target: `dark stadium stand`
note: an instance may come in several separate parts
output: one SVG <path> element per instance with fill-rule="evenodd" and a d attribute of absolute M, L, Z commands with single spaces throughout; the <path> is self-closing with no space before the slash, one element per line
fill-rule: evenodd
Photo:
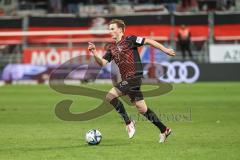
<path fill-rule="evenodd" d="M 6 18 L 1 18 L 0 21 L 0 32 L 4 33 L 5 32 L 11 32 L 22 31 L 22 18 L 8 17 L 4 17 Z M 13 36 L 9 37 L 8 36 L 4 37 L 1 37 L 0 40 L 0 44 L 21 44 L 23 39 L 22 38 L 21 36 Z"/>
<path fill-rule="evenodd" d="M 214 14 L 214 37 L 216 41 L 233 41 L 240 40 L 240 13 L 220 13 L 218 12 Z"/>

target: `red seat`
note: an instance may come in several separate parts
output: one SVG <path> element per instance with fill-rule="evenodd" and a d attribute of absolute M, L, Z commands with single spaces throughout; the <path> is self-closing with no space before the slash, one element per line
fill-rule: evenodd
<path fill-rule="evenodd" d="M 23 41 L 23 37 L 21 36 L 4 36 L 4 33 L 3 33 L 1 37 L 0 38 L 0 44 L 5 44 L 3 45 L 12 44 L 21 44 Z M 17 32 L 22 31 L 21 29 L 14 29 L 4 28 L 0 28 L 0 32 Z"/>
<path fill-rule="evenodd" d="M 215 25 L 214 28 L 214 36 L 215 40 L 222 41 L 240 40 L 240 24 L 223 24 L 219 25 Z"/>

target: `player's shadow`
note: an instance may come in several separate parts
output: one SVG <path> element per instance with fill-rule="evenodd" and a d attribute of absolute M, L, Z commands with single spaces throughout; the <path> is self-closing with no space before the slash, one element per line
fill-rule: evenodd
<path fill-rule="evenodd" d="M 1 149 L 0 148 L 0 152 L 9 151 L 21 151 L 25 152 L 30 151 L 50 151 L 66 149 L 82 148 L 91 147 L 95 147 L 99 146 L 106 147 L 111 147 L 116 146 L 116 142 L 114 143 L 115 142 L 110 143 L 112 142 L 108 142 L 106 143 L 104 142 L 98 145 L 91 145 L 84 143 L 79 145 L 69 146 L 60 146 L 44 147 L 32 147 L 34 148 L 28 147 L 17 147 Z M 123 143 L 123 142 L 121 143 L 117 143 L 117 146 L 125 146 L 130 144 L 127 143 Z"/>
<path fill-rule="evenodd" d="M 77 148 L 86 147 L 86 144 L 81 144 L 83 145 L 68 146 L 60 146 L 44 147 L 36 147 L 32 148 L 28 147 L 20 147 L 10 148 L 0 149 L 0 152 L 5 151 L 25 151 L 23 152 L 30 151 L 43 151 L 54 150 L 69 149 Z"/>

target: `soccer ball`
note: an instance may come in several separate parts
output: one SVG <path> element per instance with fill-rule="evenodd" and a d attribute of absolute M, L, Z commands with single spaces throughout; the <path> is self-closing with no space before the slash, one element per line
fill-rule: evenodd
<path fill-rule="evenodd" d="M 93 129 L 92 129 L 88 131 L 85 136 L 86 142 L 91 145 L 96 145 L 100 143 L 102 138 L 102 136 L 99 130 Z"/>

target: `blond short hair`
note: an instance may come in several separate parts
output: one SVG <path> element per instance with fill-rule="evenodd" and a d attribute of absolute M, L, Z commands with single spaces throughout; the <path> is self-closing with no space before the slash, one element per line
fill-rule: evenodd
<path fill-rule="evenodd" d="M 109 22 L 109 26 L 111 24 L 116 24 L 118 28 L 121 28 L 124 33 L 125 29 L 125 22 L 123 20 L 119 19 L 113 19 Z"/>

